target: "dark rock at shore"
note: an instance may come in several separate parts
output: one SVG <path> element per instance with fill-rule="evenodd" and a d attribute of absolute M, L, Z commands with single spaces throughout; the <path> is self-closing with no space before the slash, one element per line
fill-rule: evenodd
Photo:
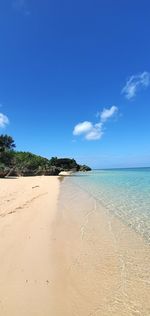
<path fill-rule="evenodd" d="M 87 171 L 91 171 L 91 168 L 89 166 L 85 165 L 81 165 L 79 171 L 86 172 Z"/>
<path fill-rule="evenodd" d="M 55 166 L 62 169 L 62 171 L 71 171 L 75 172 L 82 171 L 91 171 L 91 168 L 86 165 L 79 165 L 76 161 L 75 159 L 65 158 L 59 158 L 55 157 L 51 159 L 51 163 Z"/>

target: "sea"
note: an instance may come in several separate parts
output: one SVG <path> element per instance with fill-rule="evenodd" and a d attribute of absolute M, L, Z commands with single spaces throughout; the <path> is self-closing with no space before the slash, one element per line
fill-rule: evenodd
<path fill-rule="evenodd" d="M 118 217 L 122 221 L 133 229 L 145 239 L 150 244 L 150 168 L 126 168 L 124 169 L 91 170 L 91 172 L 83 173 L 76 174 L 75 176 L 71 177 L 71 181 L 79 187 L 90 195 L 102 205 L 111 213 Z"/>
<path fill-rule="evenodd" d="M 60 193 L 58 199 L 58 207 L 54 232 L 55 249 L 59 249 L 58 254 L 58 258 L 55 262 L 55 266 L 58 266 L 59 284 L 65 285 L 60 292 L 60 296 L 56 300 L 63 302 L 60 305 L 61 315 L 116 316 L 150 316 L 150 222 L 150 168 L 134 168 L 130 169 L 121 169 L 93 170 L 89 172 L 77 173 L 60 179 L 61 183 Z M 66 307 L 64 313 L 62 312 L 65 305 Z"/>

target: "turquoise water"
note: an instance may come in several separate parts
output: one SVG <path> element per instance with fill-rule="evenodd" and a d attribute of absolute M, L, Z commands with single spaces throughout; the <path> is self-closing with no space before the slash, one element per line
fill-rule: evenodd
<path fill-rule="evenodd" d="M 150 168 L 134 168 L 132 169 L 122 169 L 100 170 L 96 170 L 86 173 L 81 173 L 72 177 L 72 181 L 74 182 L 93 196 L 105 207 L 111 212 L 139 233 L 150 243 Z"/>

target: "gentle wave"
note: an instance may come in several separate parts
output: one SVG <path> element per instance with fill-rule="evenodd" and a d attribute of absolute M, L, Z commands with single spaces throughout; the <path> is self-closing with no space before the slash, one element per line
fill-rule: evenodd
<path fill-rule="evenodd" d="M 117 216 L 123 221 L 139 233 L 150 243 L 150 168 L 134 168 L 132 169 L 121 169 L 99 170 L 95 170 L 91 172 L 87 173 L 81 173 L 72 177 L 72 181 L 81 187 L 98 200 L 111 212 Z"/>

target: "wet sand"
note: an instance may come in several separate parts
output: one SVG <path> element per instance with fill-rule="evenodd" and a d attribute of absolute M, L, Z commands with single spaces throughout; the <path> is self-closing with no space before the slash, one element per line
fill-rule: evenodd
<path fill-rule="evenodd" d="M 123 316 L 127 315 L 142 316 L 150 316 L 150 249 L 143 239 L 132 230 L 111 214 L 89 195 L 74 184 L 65 180 L 60 193 L 57 215 L 53 228 L 53 236 L 54 240 L 53 249 L 54 276 L 55 280 L 53 290 L 54 294 L 53 309 L 52 315 L 59 316 L 69 316 L 73 315 L 82 316 L 101 316 L 114 315 Z"/>

